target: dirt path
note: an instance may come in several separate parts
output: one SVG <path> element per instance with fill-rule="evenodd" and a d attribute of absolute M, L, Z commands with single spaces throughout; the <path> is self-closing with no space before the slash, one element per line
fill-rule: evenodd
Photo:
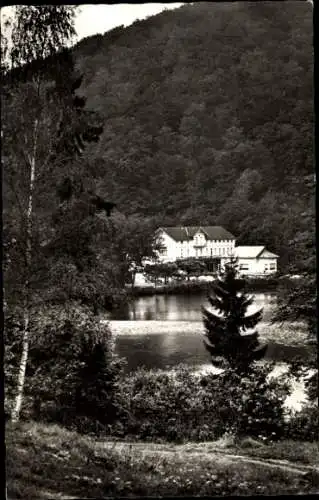
<path fill-rule="evenodd" d="M 227 464 L 241 461 L 242 463 L 261 465 L 269 468 L 278 469 L 297 474 L 304 475 L 309 472 L 314 472 L 319 478 L 319 463 L 317 467 L 296 463 L 286 460 L 260 458 L 256 458 L 229 452 L 226 449 L 210 446 L 208 450 L 199 450 L 196 444 L 193 449 L 186 445 L 169 445 L 141 443 L 120 443 L 102 442 L 97 444 L 97 449 L 100 448 L 102 450 L 109 449 L 123 454 L 128 455 L 134 452 L 141 455 L 141 459 L 158 455 L 160 458 L 164 456 L 170 459 L 186 462 L 191 462 L 194 460 L 213 461 Z"/>

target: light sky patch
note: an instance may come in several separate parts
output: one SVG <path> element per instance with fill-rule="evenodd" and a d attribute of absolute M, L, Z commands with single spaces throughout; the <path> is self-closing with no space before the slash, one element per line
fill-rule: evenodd
<path fill-rule="evenodd" d="M 108 5 L 104 4 L 88 5 L 80 5 L 80 12 L 77 17 L 75 25 L 78 36 L 78 41 L 79 39 L 99 33 L 103 34 L 108 31 L 120 25 L 128 26 L 135 22 L 137 19 L 141 20 L 159 13 L 166 9 L 171 10 L 180 7 L 184 3 L 147 3 L 145 4 L 122 4 Z"/>
<path fill-rule="evenodd" d="M 137 20 L 142 20 L 166 10 L 170 10 L 175 9 L 183 5 L 183 3 L 156 3 L 130 4 L 120 3 L 118 4 L 84 4 L 79 6 L 79 11 L 75 20 L 75 28 L 77 32 L 77 42 L 83 38 L 97 34 L 103 34 L 108 31 L 122 25 L 129 26 Z M 4 30 L 4 20 L 12 15 L 14 11 L 14 6 L 1 8 L 1 26 Z"/>

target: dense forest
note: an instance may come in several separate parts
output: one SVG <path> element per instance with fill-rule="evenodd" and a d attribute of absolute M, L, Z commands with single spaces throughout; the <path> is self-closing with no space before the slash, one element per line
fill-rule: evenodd
<path fill-rule="evenodd" d="M 288 243 L 299 233 L 304 231 L 301 213 L 313 210 L 314 201 L 305 186 L 305 180 L 313 175 L 313 79 L 312 10 L 306 2 L 289 2 L 273 2 L 199 3 L 164 12 L 126 28 L 120 27 L 106 33 L 81 40 L 74 49 L 78 67 L 84 76 L 80 92 L 87 98 L 87 106 L 102 116 L 105 124 L 104 131 L 98 144 L 87 152 L 90 171 L 94 170 L 94 185 L 102 195 L 117 202 L 119 210 L 124 213 L 154 216 L 160 224 L 221 224 L 236 235 L 241 244 L 265 244 L 272 251 L 279 253 L 283 267 L 294 261 L 294 247 Z"/>

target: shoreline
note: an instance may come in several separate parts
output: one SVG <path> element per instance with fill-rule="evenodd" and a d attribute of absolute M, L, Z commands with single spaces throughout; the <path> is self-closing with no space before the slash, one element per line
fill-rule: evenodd
<path fill-rule="evenodd" d="M 191 294 L 196 293 L 209 292 L 214 281 L 189 281 L 191 282 L 172 283 L 158 286 L 152 285 L 137 285 L 130 289 L 128 287 L 128 293 L 133 297 L 159 295 L 184 294 L 184 293 Z M 252 278 L 250 279 L 246 279 L 246 291 L 253 291 L 268 292 L 272 291 L 275 292 L 279 284 L 279 278 Z"/>

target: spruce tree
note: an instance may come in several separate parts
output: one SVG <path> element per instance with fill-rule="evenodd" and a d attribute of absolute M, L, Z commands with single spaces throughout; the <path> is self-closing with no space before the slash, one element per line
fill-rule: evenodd
<path fill-rule="evenodd" d="M 217 282 L 213 284 L 212 293 L 208 298 L 209 302 L 213 309 L 213 311 L 203 307 L 203 319 L 206 331 L 204 335 L 204 340 L 205 346 L 211 355 L 213 364 L 217 366 L 223 366 L 226 361 L 231 368 L 239 373 L 247 373 L 252 363 L 262 358 L 266 352 L 267 346 L 261 346 L 258 339 L 258 334 L 255 327 L 262 317 L 262 308 L 251 314 L 247 312 L 248 307 L 253 303 L 254 298 L 248 295 L 244 292 L 245 286 L 245 281 L 238 276 L 237 265 L 237 259 L 232 259 L 229 263 L 225 265 L 225 270 L 221 272 Z"/>

